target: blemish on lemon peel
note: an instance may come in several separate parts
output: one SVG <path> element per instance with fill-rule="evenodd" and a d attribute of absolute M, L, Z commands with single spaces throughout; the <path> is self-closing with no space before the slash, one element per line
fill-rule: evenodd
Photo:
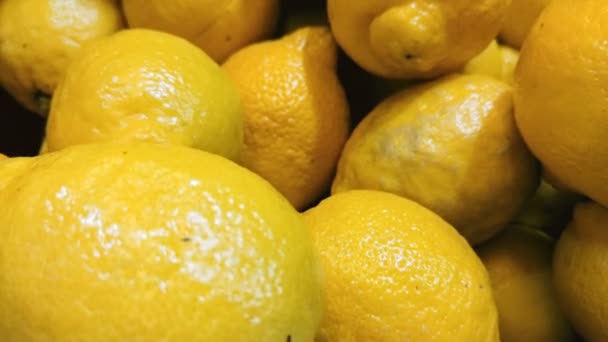
<path fill-rule="evenodd" d="M 489 76 L 457 74 L 408 88 L 385 99 L 356 127 L 346 144 L 339 161 L 332 187 L 332 194 L 354 189 L 370 189 L 390 192 L 416 201 L 440 215 L 454 226 L 473 244 L 480 243 L 499 231 L 517 215 L 525 201 L 534 191 L 539 181 L 538 165 L 519 135 L 513 116 L 512 90 L 508 85 Z"/>

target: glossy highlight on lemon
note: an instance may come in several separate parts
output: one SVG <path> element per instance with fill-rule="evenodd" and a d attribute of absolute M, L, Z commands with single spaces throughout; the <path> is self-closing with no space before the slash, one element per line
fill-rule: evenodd
<path fill-rule="evenodd" d="M 498 341 L 498 318 L 488 276 L 481 262 L 467 242 L 455 229 L 431 211 L 412 201 L 389 193 L 365 190 L 354 190 L 331 196 L 303 214 L 311 232 L 324 268 L 326 292 L 326 310 L 315 342 L 372 341 L 478 341 L 483 342 Z"/>
<path fill-rule="evenodd" d="M 0 84 L 29 110 L 47 117 L 51 98 L 59 81 L 63 76 L 68 65 L 77 53 L 87 44 L 110 35 L 124 27 L 120 6 L 116 0 L 1 0 L 0 5 Z"/>
<path fill-rule="evenodd" d="M 66 75 L 56 90 L 46 128 L 47 150 L 52 152 L 76 144 L 135 141 L 183 145 L 218 154 L 237 161 L 243 140 L 242 106 L 236 87 L 218 65 L 197 47 L 183 39 L 166 33 L 144 29 L 128 29 L 115 34 L 83 50 L 66 71 Z"/>
<path fill-rule="evenodd" d="M 7 342 L 48 341 L 289 341 L 308 342 L 312 340 L 320 319 L 322 306 L 321 272 L 310 235 L 301 217 L 282 196 L 260 177 L 220 156 L 180 146 L 137 143 L 121 144 L 80 145 L 32 158 L 14 158 L 0 161 L 0 223 L 3 237 L 0 246 L 0 339 Z"/>

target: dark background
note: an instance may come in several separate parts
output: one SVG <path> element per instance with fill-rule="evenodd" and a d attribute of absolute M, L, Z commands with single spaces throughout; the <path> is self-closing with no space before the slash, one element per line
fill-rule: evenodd
<path fill-rule="evenodd" d="M 12 156 L 29 156 L 37 154 L 40 145 L 44 127 L 44 122 L 43 118 L 33 113 L 29 112 L 22 107 L 8 94 L 2 89 L 0 89 L 0 153 Z"/>

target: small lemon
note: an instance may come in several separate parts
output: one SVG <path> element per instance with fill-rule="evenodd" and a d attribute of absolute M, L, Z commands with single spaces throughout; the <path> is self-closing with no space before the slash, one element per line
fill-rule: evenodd
<path fill-rule="evenodd" d="M 317 206 L 305 212 L 304 217 L 311 231 L 325 271 L 326 294 L 327 302 L 325 314 L 316 341 L 324 342 L 377 341 L 450 341 L 474 341 L 481 342 L 498 341 L 498 318 L 487 273 L 472 249 L 456 230 L 434 213 L 414 202 L 392 194 L 376 191 L 356 190 L 338 194 L 325 199 Z"/>
<path fill-rule="evenodd" d="M 1 0 L 0 5 L 0 83 L 23 105 L 29 110 L 44 116 L 48 113 L 50 100 L 59 81 L 63 76 L 67 66 L 84 45 L 120 30 L 123 26 L 120 8 L 118 1 L 110 0 Z"/>
<path fill-rule="evenodd" d="M 48 151 L 55 151 L 75 144 L 138 141 L 177 144 L 205 150 L 236 160 L 242 144 L 242 109 L 237 89 L 220 67 L 202 51 L 184 39 L 163 32 L 144 29 L 128 29 L 115 34 L 85 48 L 74 60 L 56 91 L 53 99 L 46 129 Z"/>
<path fill-rule="evenodd" d="M 122 0 L 123 7 L 129 26 L 135 28 L 147 28 L 165 31 L 185 38 L 201 48 L 217 62 L 222 62 L 231 54 L 241 48 L 254 42 L 269 38 L 274 31 L 279 11 L 280 0 L 126 0 Z"/>
<path fill-rule="evenodd" d="M 510 226 L 479 247 L 477 251 L 489 274 L 499 315 L 499 327 L 502 342 L 532 342 L 545 341 L 550 342 L 571 341 L 573 336 L 572 330 L 557 302 L 552 279 L 552 268 L 553 240 L 543 233 L 524 226 Z"/>
<path fill-rule="evenodd" d="M 554 270 L 554 282 L 558 299 L 565 313 L 575 328 L 586 341 L 608 341 L 608 327 L 606 323 L 608 316 L 608 284 L 606 280 L 608 276 L 608 269 L 606 262 L 608 255 L 608 210 L 600 205 L 592 202 L 577 205 L 575 209 L 573 220 L 562 234 L 558 242 L 554 256 L 553 264 Z"/>
<path fill-rule="evenodd" d="M 310 234 L 301 217 L 281 195 L 260 177 L 222 157 L 182 146 L 133 143 L 123 144 L 80 145 L 32 158 L 17 158 L 0 162 L 0 312 L 0 340 L 8 342 L 71 341 L 103 342 L 112 341 L 161 341 L 173 342 L 196 341 L 312 341 L 320 320 L 323 301 L 321 272 Z"/>
<path fill-rule="evenodd" d="M 345 93 L 336 75 L 337 47 L 328 28 L 320 26 L 298 29 L 280 39 L 254 44 L 237 52 L 224 63 L 223 68 L 239 88 L 244 110 L 244 145 L 241 156 L 242 165 L 264 177 L 286 196 L 297 209 L 303 209 L 315 201 L 329 189 L 336 165 L 349 131 L 349 109 Z"/>
<path fill-rule="evenodd" d="M 526 147 L 517 131 L 513 117 L 512 91 L 508 85 L 485 75 L 462 75 L 458 74 L 410 87 L 391 96 L 376 107 L 356 128 L 346 144 L 338 165 L 337 174 L 332 186 L 332 192 L 337 193 L 351 189 L 373 189 L 391 192 L 413 200 L 436 212 L 455 227 L 473 244 L 486 240 L 501 229 L 517 214 L 528 197 L 532 195 L 539 181 L 538 168 L 535 160 Z"/>
<path fill-rule="evenodd" d="M 499 31 L 510 0 L 455 0 L 449 1 L 413 0 L 370 1 L 364 0 L 327 0 L 327 7 L 329 20 L 337 41 L 349 56 L 366 70 L 379 76 L 390 78 L 426 78 L 433 77 L 460 69 L 469 60 L 479 53 L 495 38 Z"/>
<path fill-rule="evenodd" d="M 514 83 L 513 77 L 518 58 L 519 58 L 519 52 L 507 46 L 499 45 L 494 39 L 484 51 L 469 61 L 463 70 L 464 73 L 471 74 L 482 74 L 491 76 L 508 84 L 513 85 Z"/>

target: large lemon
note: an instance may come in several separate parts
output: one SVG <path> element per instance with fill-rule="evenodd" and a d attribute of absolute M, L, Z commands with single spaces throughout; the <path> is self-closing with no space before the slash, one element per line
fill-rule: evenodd
<path fill-rule="evenodd" d="M 0 304 L 0 340 L 8 342 L 73 341 L 101 342 L 114 341 L 312 341 L 321 315 L 322 299 L 320 271 L 310 235 L 300 216 L 282 196 L 261 178 L 222 157 L 185 147 L 140 143 L 124 144 L 80 145 L 33 158 L 6 159 L 0 162 Z"/>

